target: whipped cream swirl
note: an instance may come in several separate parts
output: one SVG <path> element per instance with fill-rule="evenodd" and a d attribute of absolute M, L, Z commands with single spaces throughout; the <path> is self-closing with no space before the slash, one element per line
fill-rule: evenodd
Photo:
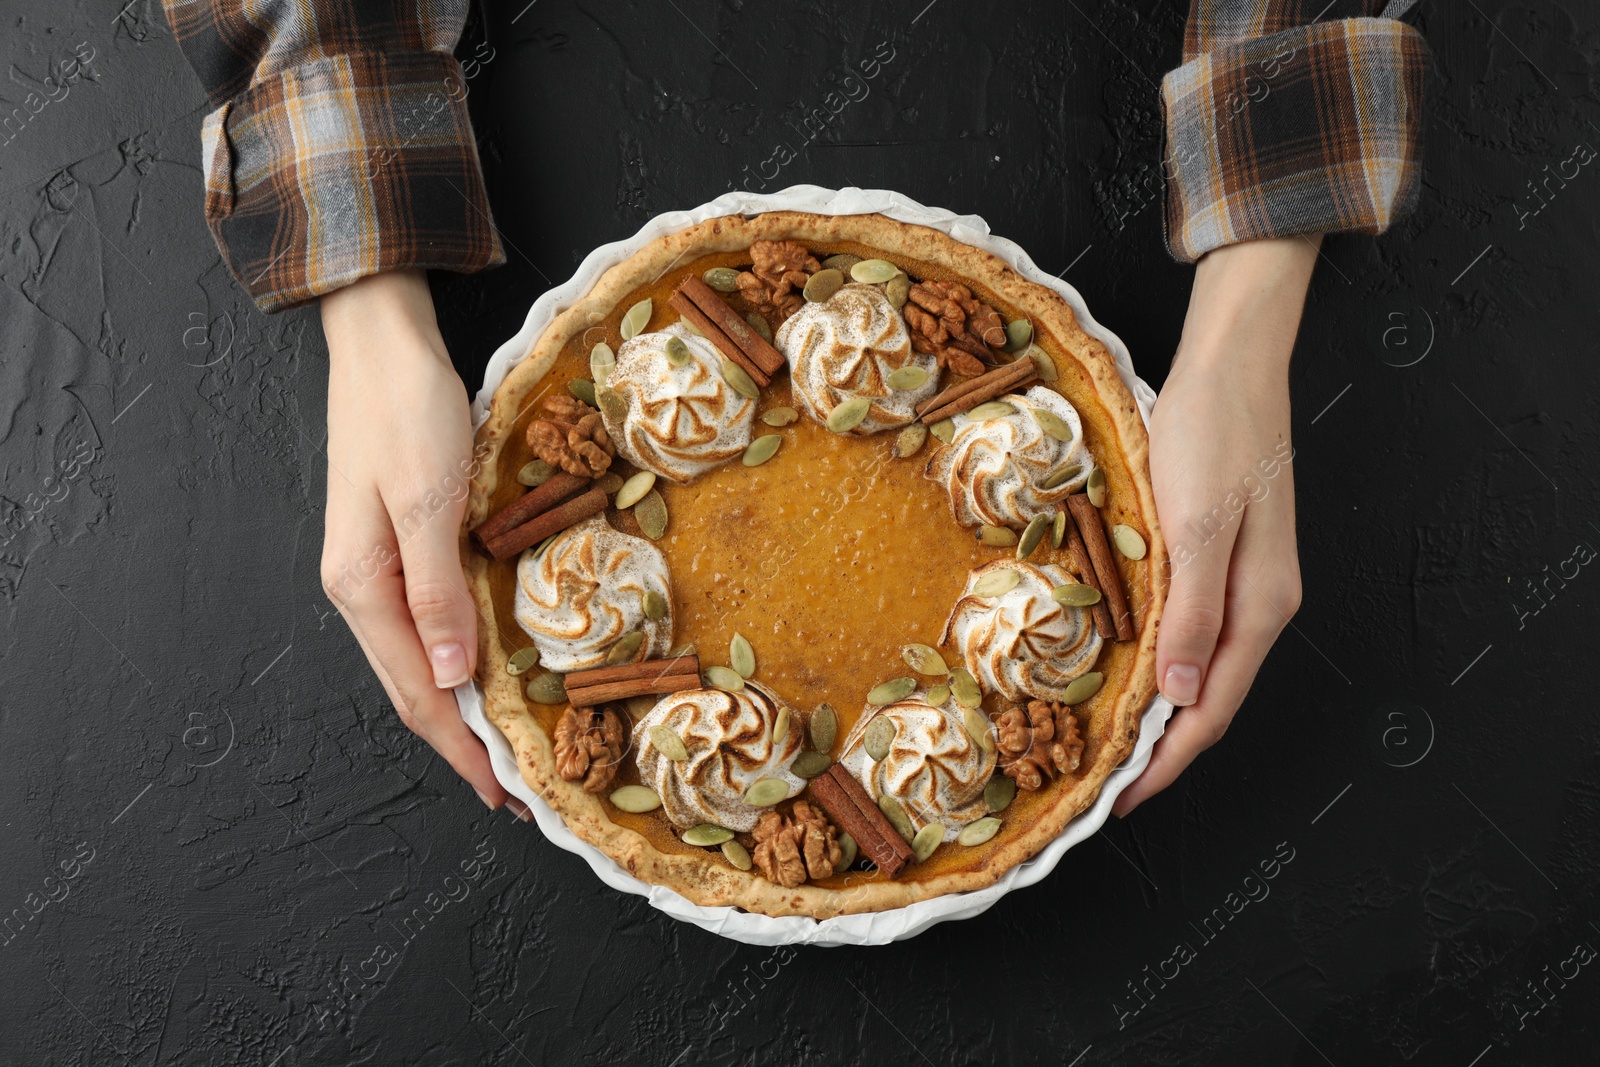
<path fill-rule="evenodd" d="M 666 815 L 681 830 L 704 822 L 741 832 L 752 830 L 767 808 L 747 805 L 742 799 L 749 786 L 765 777 L 786 780 L 791 798 L 804 788 L 804 781 L 789 772 L 790 763 L 801 753 L 804 724 L 798 712 L 792 711 L 788 734 L 776 745 L 772 739 L 773 726 L 785 703 L 767 688 L 748 680 L 740 693 L 711 689 L 688 690 L 663 696 L 634 727 L 632 741 L 642 782 L 660 795 Z M 683 740 L 689 759 L 676 762 L 667 758 L 652 743 L 650 730 L 664 725 Z"/>
<path fill-rule="evenodd" d="M 954 606 L 941 635 L 941 644 L 954 640 L 966 666 L 985 691 L 997 691 L 1015 703 L 1030 698 L 1061 700 L 1068 683 L 1093 669 L 1103 641 L 1094 628 L 1090 608 L 1061 605 L 1051 598 L 1051 589 L 1073 580 L 1060 565 L 1037 565 L 1001 558 L 970 571 L 965 593 Z M 1006 569 L 1016 570 L 1019 580 L 1014 588 L 996 597 L 972 596 L 973 585 L 984 575 Z"/>
<path fill-rule="evenodd" d="M 867 414 L 852 433 L 864 435 L 905 425 L 916 417 L 915 405 L 934 394 L 938 386 L 938 366 L 935 354 L 914 353 L 903 318 L 876 285 L 847 284 L 824 303 L 808 303 L 784 322 L 774 340 L 790 365 L 795 397 L 812 417 L 824 423 L 835 406 L 848 399 L 865 396 L 873 401 Z M 893 390 L 886 379 L 892 372 L 911 365 L 927 371 L 926 382 L 915 389 Z"/>
<path fill-rule="evenodd" d="M 614 530 L 603 516 L 595 516 L 562 532 L 542 553 L 526 550 L 518 561 L 514 614 L 519 625 L 532 639 L 545 669 L 563 673 L 602 666 L 611 647 L 628 634 L 641 630 L 646 636 L 634 660 L 661 656 L 671 647 L 673 627 L 669 570 L 664 555 L 650 541 Z M 646 592 L 658 592 L 668 604 L 668 612 L 658 621 L 647 619 L 643 604 Z"/>
<path fill-rule="evenodd" d="M 927 460 L 925 476 L 946 486 L 953 516 L 958 524 L 1021 527 L 1036 515 L 1054 511 L 1054 504 L 1083 489 L 1094 462 L 1084 442 L 1079 414 L 1059 392 L 1037 385 L 1022 394 L 1008 394 L 1000 398 L 1017 410 L 1001 417 L 975 421 L 962 414 L 954 416 L 956 430 L 950 443 L 936 449 Z M 1071 439 L 1063 442 L 1045 431 L 1033 413 L 1036 409 L 1057 416 L 1071 432 Z M 1077 471 L 1047 490 L 1043 485 L 1059 472 L 1076 467 Z"/>
<path fill-rule="evenodd" d="M 868 707 L 847 739 L 840 761 L 875 800 L 887 794 L 901 802 L 916 829 L 934 822 L 944 823 L 948 837 L 968 823 L 987 814 L 982 794 L 996 767 L 997 753 L 993 747 L 986 750 L 966 732 L 960 707 L 950 697 L 942 706 L 929 705 L 922 693 L 880 708 Z M 866 726 L 873 720 L 886 717 L 895 724 L 895 735 L 885 759 L 874 761 L 865 749 Z"/>
<path fill-rule="evenodd" d="M 622 344 L 607 380 L 607 390 L 623 402 L 600 405 L 604 424 L 619 453 L 632 464 L 681 484 L 741 454 L 750 442 L 757 403 L 734 390 L 720 375 L 722 355 L 708 339 L 694 335 L 680 323 L 655 332 L 640 334 Z M 683 341 L 692 357 L 682 367 L 672 365 L 665 352 L 669 338 L 676 336 Z"/>

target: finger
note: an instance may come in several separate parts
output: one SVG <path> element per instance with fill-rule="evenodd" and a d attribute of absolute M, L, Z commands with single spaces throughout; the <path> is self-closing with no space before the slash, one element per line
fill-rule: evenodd
<path fill-rule="evenodd" d="M 457 478 L 452 485 L 462 491 L 459 500 L 430 493 L 424 499 L 445 505 L 435 511 L 419 502 L 400 512 L 391 507 L 390 514 L 399 543 L 403 571 L 406 606 L 429 664 L 435 687 L 448 690 L 467 681 L 474 667 L 477 642 L 477 610 L 467 590 L 459 555 L 458 534 L 465 507 L 464 487 Z"/>
<path fill-rule="evenodd" d="M 1205 505 L 1203 497 L 1187 489 L 1172 503 L 1157 498 L 1163 529 L 1182 530 L 1182 550 L 1173 552 L 1171 581 L 1158 632 L 1156 669 L 1158 688 L 1166 698 L 1178 707 L 1193 705 L 1199 699 L 1224 623 L 1230 563 L 1244 516 L 1231 513 L 1225 505 Z"/>
<path fill-rule="evenodd" d="M 404 599 L 404 579 L 393 572 L 377 576 L 341 605 L 341 609 L 404 723 L 443 757 L 460 776 L 468 782 L 490 808 L 498 808 L 509 796 L 495 778 L 486 749 L 460 716 L 454 693 L 437 687 Z"/>

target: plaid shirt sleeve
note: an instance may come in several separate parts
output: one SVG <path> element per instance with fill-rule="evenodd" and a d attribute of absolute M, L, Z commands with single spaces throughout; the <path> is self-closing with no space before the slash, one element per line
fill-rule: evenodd
<path fill-rule="evenodd" d="M 1429 54 L 1420 33 L 1398 20 L 1413 0 L 1191 0 L 1182 65 L 1165 75 L 1161 95 L 1165 119 L 1166 231 L 1170 251 L 1179 261 L 1192 262 L 1214 248 L 1251 239 L 1342 231 L 1380 233 L 1411 209 L 1419 193 L 1422 85 Z"/>
<path fill-rule="evenodd" d="M 372 273 L 403 268 L 434 268 L 472 272 L 504 263 L 504 254 L 492 222 L 468 115 L 462 64 L 451 54 L 465 26 L 467 0 L 162 0 L 175 36 L 215 107 L 202 124 L 207 222 L 232 273 L 264 312 L 292 308 Z"/>

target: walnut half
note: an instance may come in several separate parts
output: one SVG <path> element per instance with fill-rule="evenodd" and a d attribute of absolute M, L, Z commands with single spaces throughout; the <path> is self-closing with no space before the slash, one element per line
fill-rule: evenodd
<path fill-rule="evenodd" d="M 1069 706 L 1053 701 L 1031 700 L 1024 706 L 1016 706 L 1004 712 L 997 722 L 1000 769 L 1023 789 L 1037 790 L 1056 776 L 1078 770 L 1085 747 L 1078 728 L 1078 721 Z"/>
<path fill-rule="evenodd" d="M 531 421 L 526 432 L 527 443 L 537 457 L 554 467 L 579 476 L 599 477 L 609 469 L 615 449 L 598 411 L 574 397 L 555 394 L 544 401 L 546 417 Z"/>
<path fill-rule="evenodd" d="M 968 287 L 956 282 L 929 280 L 911 286 L 903 312 L 908 326 L 914 352 L 936 354 L 939 365 L 963 376 L 982 374 L 986 365 L 998 362 L 997 352 L 1006 342 L 1005 328 L 998 311 L 975 298 Z"/>
<path fill-rule="evenodd" d="M 568 707 L 556 726 L 554 741 L 557 772 L 566 781 L 583 781 L 583 791 L 593 794 L 606 789 L 612 782 L 620 766 L 627 733 L 619 716 L 610 709 Z"/>
<path fill-rule="evenodd" d="M 763 814 L 753 832 L 756 842 L 752 859 L 766 879 L 791 889 L 810 879 L 826 878 L 832 874 L 842 855 L 838 840 L 838 831 L 821 811 L 804 801 L 796 801 L 787 817 L 773 810 Z"/>

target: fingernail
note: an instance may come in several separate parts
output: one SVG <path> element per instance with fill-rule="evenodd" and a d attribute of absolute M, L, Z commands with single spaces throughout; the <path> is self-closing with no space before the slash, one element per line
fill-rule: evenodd
<path fill-rule="evenodd" d="M 450 689 L 467 681 L 468 675 L 465 648 L 459 642 L 450 642 L 433 646 L 429 653 L 437 687 L 441 689 Z"/>
<path fill-rule="evenodd" d="M 487 796 L 480 791 L 474 789 L 474 791 L 477 795 L 490 810 L 495 810 L 496 805 L 491 802 Z"/>
<path fill-rule="evenodd" d="M 506 805 L 520 821 L 527 822 L 531 821 L 532 817 L 532 812 L 524 803 L 513 796 L 507 799 Z"/>
<path fill-rule="evenodd" d="M 1194 704 L 1198 698 L 1200 682 L 1200 670 L 1197 666 L 1186 664 L 1172 664 L 1167 669 L 1161 689 L 1162 694 L 1172 703 L 1177 706 L 1186 706 Z"/>

